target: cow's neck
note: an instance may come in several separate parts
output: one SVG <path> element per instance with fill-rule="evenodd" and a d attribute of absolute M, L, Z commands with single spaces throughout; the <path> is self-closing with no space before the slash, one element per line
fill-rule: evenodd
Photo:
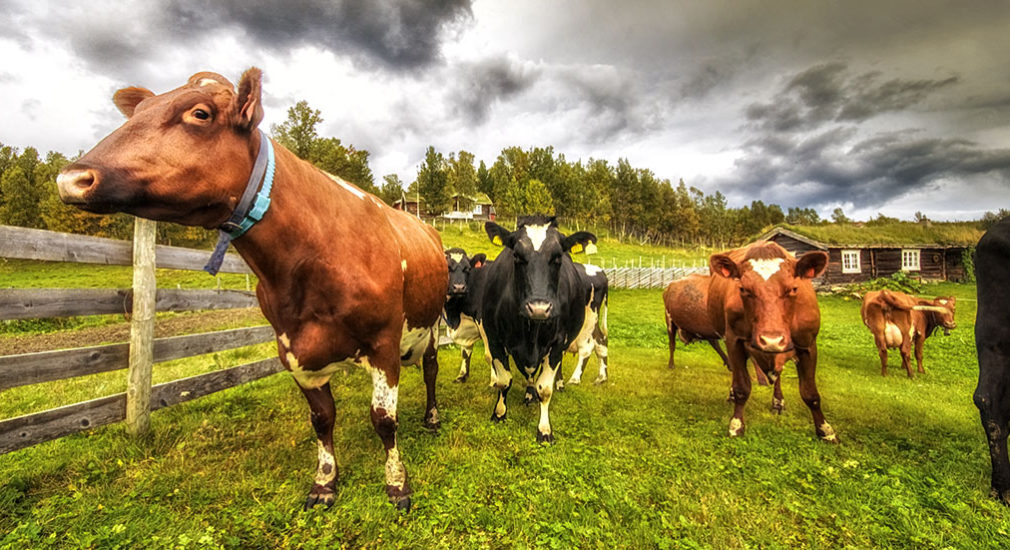
<path fill-rule="evenodd" d="M 335 183 L 309 163 L 300 159 L 283 147 L 276 145 L 276 167 L 270 207 L 266 215 L 245 234 L 232 243 L 259 278 L 273 287 L 309 283 L 305 281 L 289 281 L 297 264 L 312 260 L 325 259 L 336 251 L 340 241 L 348 237 L 341 232 L 341 218 L 360 218 L 362 201 Z"/>

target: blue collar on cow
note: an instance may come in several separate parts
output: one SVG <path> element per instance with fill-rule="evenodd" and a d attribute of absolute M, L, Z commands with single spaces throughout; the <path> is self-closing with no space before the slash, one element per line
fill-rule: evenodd
<path fill-rule="evenodd" d="M 260 147 L 249 179 L 245 190 L 231 217 L 220 226 L 219 240 L 204 270 L 215 276 L 219 270 L 231 240 L 241 236 L 264 216 L 272 202 L 270 197 L 275 169 L 274 151 L 269 138 L 260 132 Z"/>

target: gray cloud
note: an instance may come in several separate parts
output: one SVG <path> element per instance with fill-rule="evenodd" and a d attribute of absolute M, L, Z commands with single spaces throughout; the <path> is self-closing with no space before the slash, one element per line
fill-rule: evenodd
<path fill-rule="evenodd" d="M 454 104 L 454 110 L 465 118 L 470 124 L 479 125 L 487 121 L 490 110 L 496 102 L 510 99 L 531 87 L 541 75 L 540 70 L 504 56 L 500 56 L 460 65 L 454 68 L 456 75 L 455 89 L 449 93 L 449 101 Z"/>
<path fill-rule="evenodd" d="M 449 29 L 471 17 L 470 0 L 445 0 L 434 2 L 415 0 L 375 0 L 364 2 L 349 0 L 288 0 L 284 2 L 265 0 L 224 0 L 217 2 L 194 0 L 162 0 L 157 3 L 88 6 L 97 10 L 93 17 L 85 17 L 76 9 L 56 10 L 44 20 L 41 15 L 25 22 L 35 31 L 67 41 L 76 54 L 104 74 L 137 76 L 154 72 L 152 64 L 174 52 L 191 52 L 206 39 L 225 33 L 236 33 L 250 48 L 284 54 L 297 47 L 311 45 L 365 64 L 393 70 L 411 70 L 430 65 L 440 59 L 442 41 Z"/>
<path fill-rule="evenodd" d="M 959 79 L 954 76 L 939 80 L 921 79 L 917 80 L 893 79 L 880 83 L 880 72 L 870 72 L 855 76 L 849 76 L 845 62 L 831 62 L 814 66 L 794 76 L 770 102 L 750 104 L 745 111 L 746 117 L 761 129 L 779 132 L 788 132 L 814 129 L 826 123 L 837 122 L 861 122 L 883 113 L 901 111 L 911 108 L 925 100 L 930 94 L 957 83 Z"/>

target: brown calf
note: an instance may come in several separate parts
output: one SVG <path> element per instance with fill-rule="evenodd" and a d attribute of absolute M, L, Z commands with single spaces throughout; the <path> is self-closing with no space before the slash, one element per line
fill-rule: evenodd
<path fill-rule="evenodd" d="M 816 339 L 820 323 L 819 308 L 811 280 L 822 272 L 827 264 L 827 254 L 819 251 L 809 252 L 797 259 L 776 243 L 760 241 L 746 247 L 710 256 L 710 268 L 713 275 L 708 298 L 708 310 L 714 326 L 726 343 L 729 362 L 733 374 L 732 393 L 735 406 L 728 433 L 732 438 L 742 434 L 745 428 L 743 411 L 751 390 L 751 381 L 746 369 L 746 362 L 749 357 L 776 383 L 786 360 L 795 357 L 799 379 L 801 397 L 811 411 L 816 434 L 822 439 L 833 443 L 839 441 L 834 431 L 824 418 L 815 378 L 817 355 Z"/>
<path fill-rule="evenodd" d="M 259 279 L 257 294 L 262 310 L 276 332 L 280 360 L 292 374 L 307 399 L 318 440 L 318 468 L 306 506 L 333 504 L 338 474 L 333 445 L 334 404 L 329 385 L 330 377 L 348 365 L 364 367 L 374 383 L 370 419 L 386 450 L 386 490 L 391 503 L 409 509 L 411 492 L 396 443 L 398 383 L 401 365 L 422 363 L 428 392 L 425 423 L 434 428 L 439 422 L 434 390 L 437 369 L 435 331 L 445 296 L 447 268 L 437 232 L 337 177 L 326 174 L 275 143 L 276 167 L 269 209 L 256 224 L 233 243 Z M 114 102 L 129 120 L 60 174 L 58 184 L 62 200 L 93 212 L 125 212 L 152 219 L 211 228 L 221 227 L 239 203 L 265 135 L 256 129 L 264 114 L 261 104 L 261 72 L 256 67 L 244 72 L 237 91 L 227 79 L 214 73 L 197 73 L 183 87 L 158 95 L 140 87 L 117 91 Z"/>
<path fill-rule="evenodd" d="M 885 290 L 868 292 L 863 298 L 861 310 L 862 320 L 873 335 L 881 362 L 881 374 L 886 377 L 888 349 L 899 349 L 904 367 L 909 377 L 914 377 L 910 362 L 910 352 L 914 342 L 918 372 L 925 373 L 922 362 L 924 341 L 941 327 L 946 333 L 957 326 L 954 319 L 956 301 L 955 297 L 939 297 L 933 300 L 920 299 L 900 292 Z"/>

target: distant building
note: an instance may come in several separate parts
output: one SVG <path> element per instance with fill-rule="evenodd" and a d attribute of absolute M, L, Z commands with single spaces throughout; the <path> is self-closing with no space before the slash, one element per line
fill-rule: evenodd
<path fill-rule="evenodd" d="M 417 216 L 419 211 L 419 202 L 423 203 L 419 197 L 414 197 L 408 198 L 404 195 L 392 203 L 392 207 L 398 209 L 403 210 L 413 215 Z"/>
<path fill-rule="evenodd" d="M 874 242 L 874 237 L 880 237 L 877 228 L 866 226 L 857 228 L 859 233 L 865 233 L 865 242 L 842 242 L 818 240 L 794 230 L 779 226 L 760 236 L 759 240 L 774 241 L 797 256 L 812 250 L 821 250 L 828 253 L 829 262 L 820 282 L 831 284 L 859 282 L 881 277 L 887 277 L 902 270 L 913 277 L 928 280 L 960 281 L 965 278 L 963 254 L 967 248 L 974 247 L 982 231 L 977 231 L 977 236 L 970 232 L 960 238 L 961 242 L 942 244 L 909 240 L 905 242 L 896 242 L 895 238 L 879 239 L 886 242 Z"/>
<path fill-rule="evenodd" d="M 469 196 L 458 193 L 452 196 L 452 210 L 442 216 L 448 219 L 483 220 L 495 220 L 496 214 L 493 204 L 489 197 L 483 193 L 479 193 Z"/>

